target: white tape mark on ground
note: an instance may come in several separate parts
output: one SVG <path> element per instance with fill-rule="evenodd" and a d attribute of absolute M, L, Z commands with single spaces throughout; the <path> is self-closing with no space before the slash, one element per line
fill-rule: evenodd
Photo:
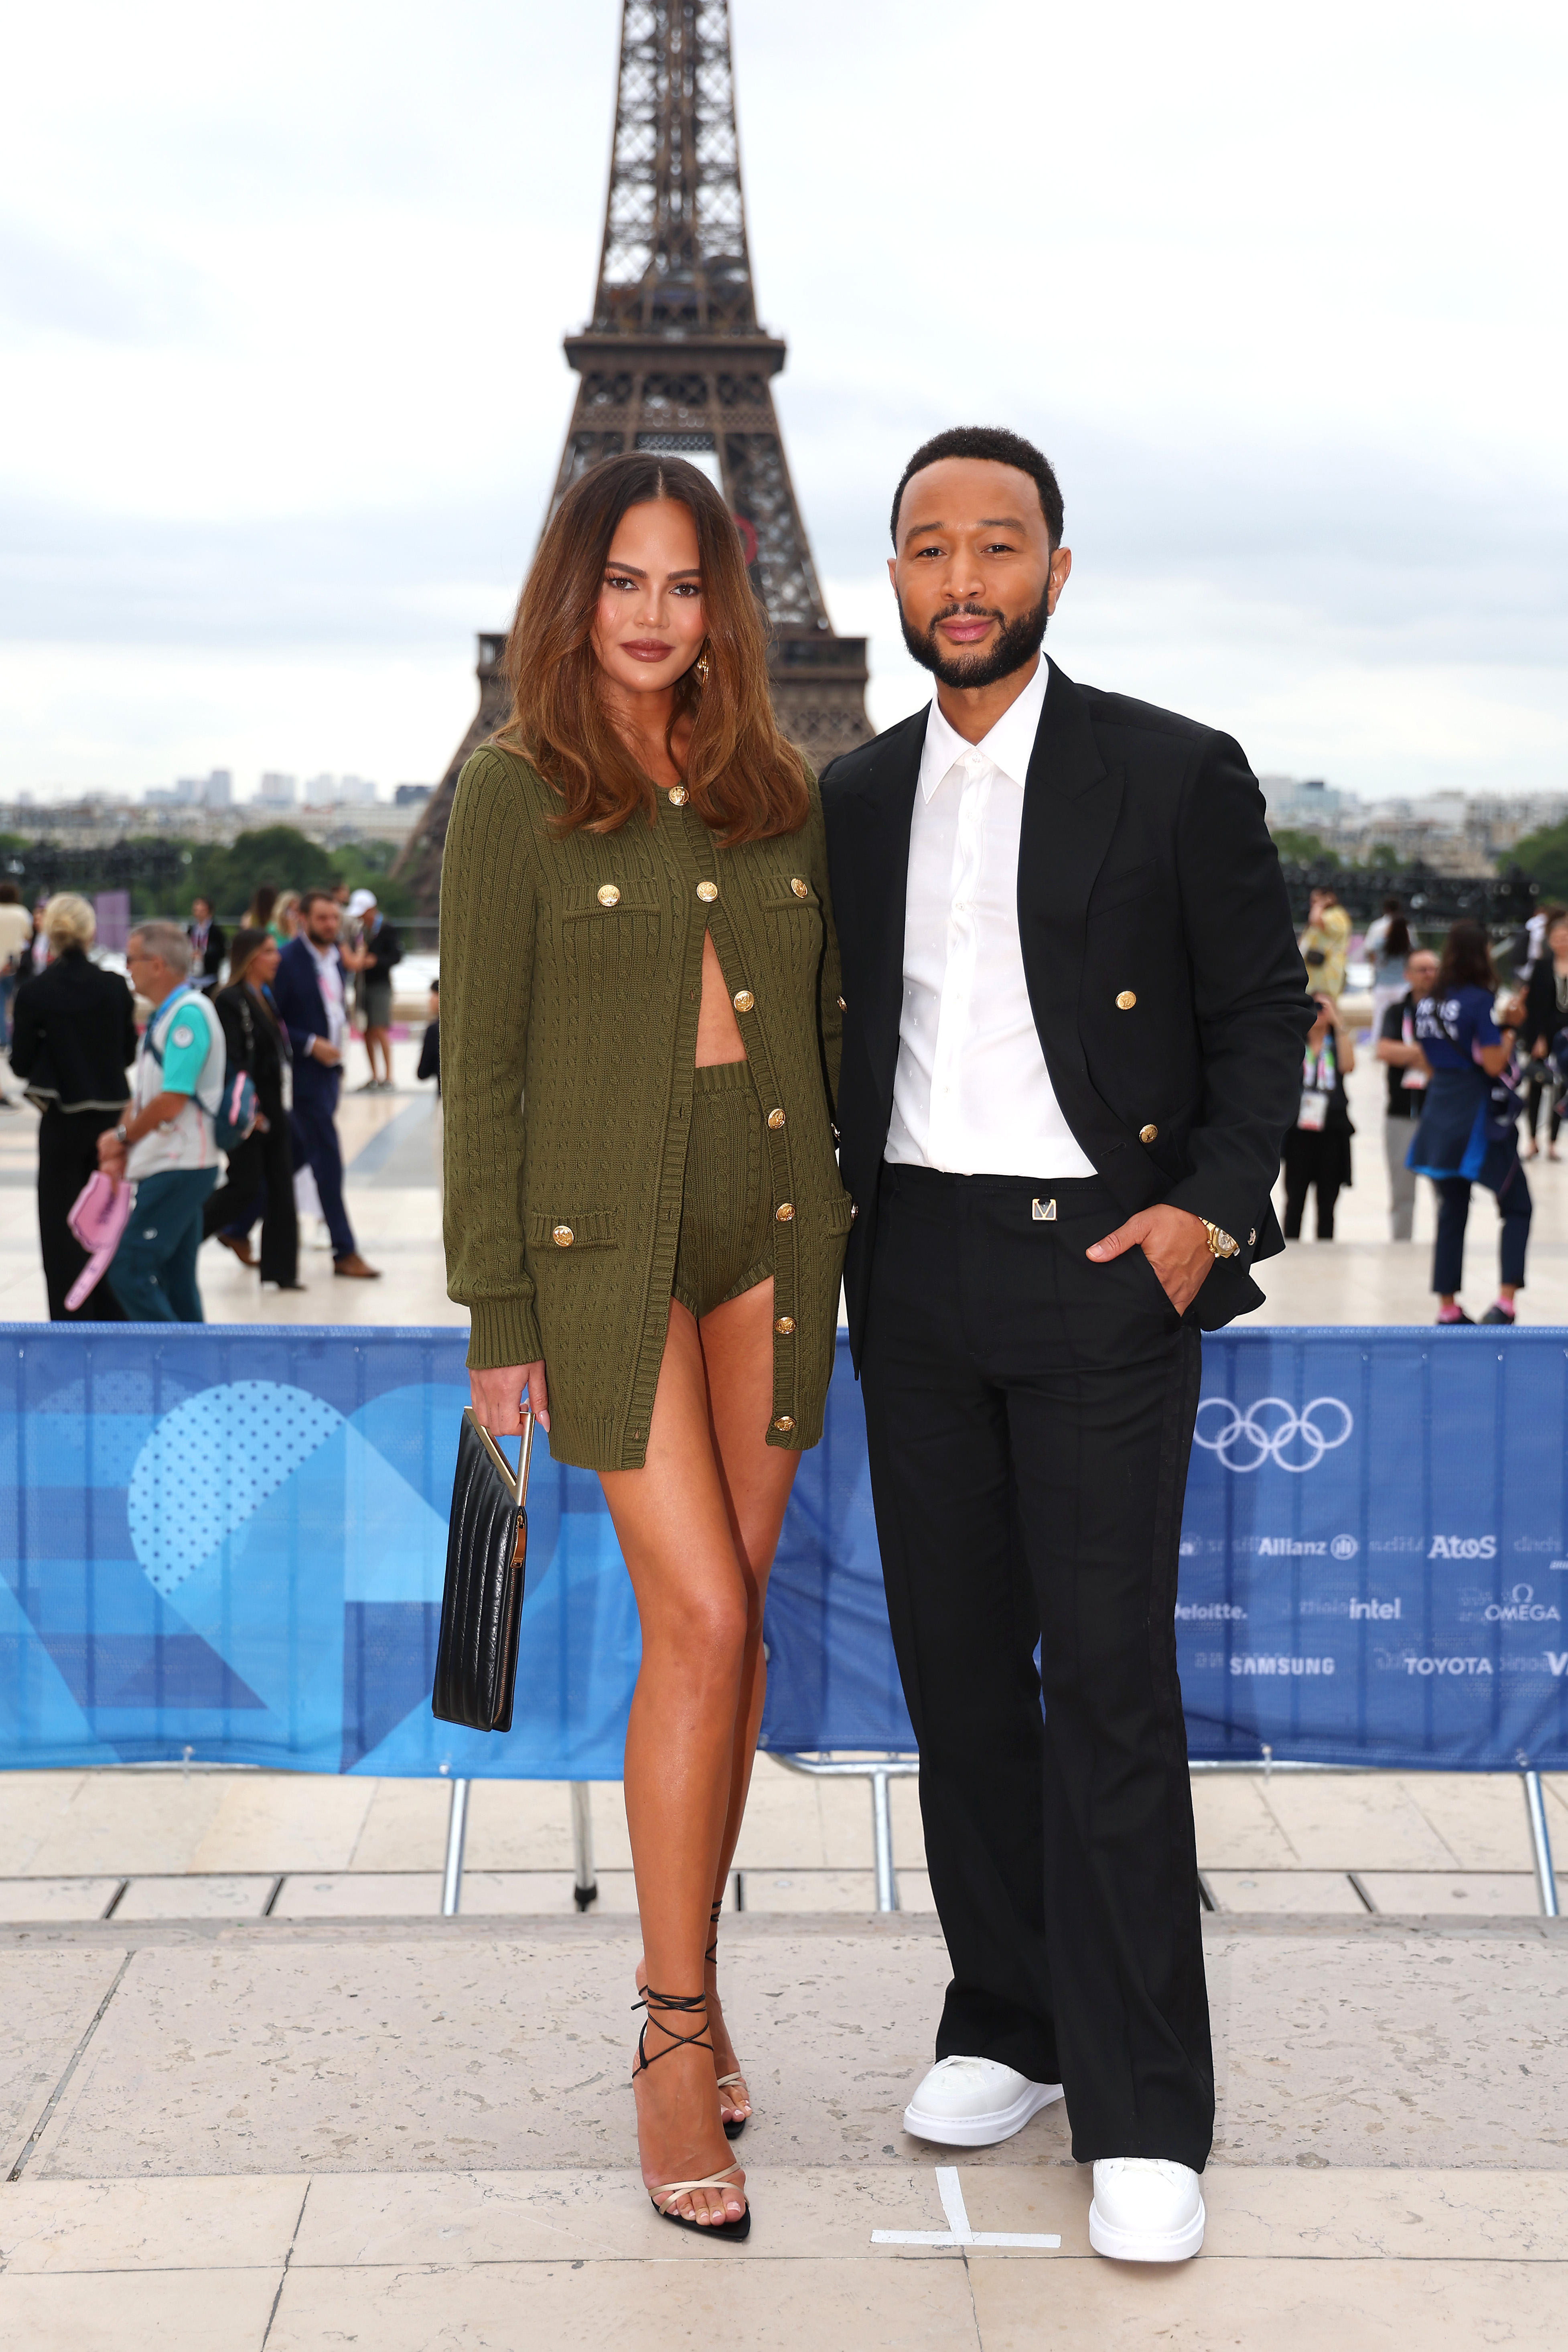
<path fill-rule="evenodd" d="M 947 2231 L 872 2231 L 872 2243 L 963 2247 L 1005 2247 L 1055 2250 L 1060 2247 L 1059 2234 L 975 2232 L 970 2227 L 956 2168 L 935 2167 L 935 2179 L 944 2213 L 950 2225 Z"/>

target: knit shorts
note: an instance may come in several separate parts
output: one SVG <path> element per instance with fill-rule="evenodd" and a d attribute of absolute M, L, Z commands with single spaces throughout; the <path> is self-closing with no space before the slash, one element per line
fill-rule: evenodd
<path fill-rule="evenodd" d="M 742 1061 L 696 1067 L 677 1255 L 671 1296 L 698 1318 L 773 1276 L 774 1235 L 772 1202 L 766 1181 L 765 1129 L 749 1062 Z"/>

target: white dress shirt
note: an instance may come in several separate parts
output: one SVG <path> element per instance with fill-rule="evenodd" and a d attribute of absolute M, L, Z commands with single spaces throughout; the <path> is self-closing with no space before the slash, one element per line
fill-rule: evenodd
<path fill-rule="evenodd" d="M 348 1028 L 342 965 L 336 942 L 322 949 L 306 934 L 306 942 L 314 961 L 328 1023 L 327 1044 L 342 1050 Z M 308 1052 L 313 1040 L 307 1036 L 301 1050 Z"/>
<path fill-rule="evenodd" d="M 1017 919 L 1017 870 L 1025 783 L 1049 677 L 1043 657 L 1030 681 L 982 741 L 972 746 L 952 729 L 934 698 L 930 708 L 911 827 L 907 889 L 900 1043 L 887 1160 L 963 1173 L 1062 1179 L 1091 1177 L 1097 1172 L 1078 1144 L 1059 1108 L 1042 1053 L 1027 993 Z"/>

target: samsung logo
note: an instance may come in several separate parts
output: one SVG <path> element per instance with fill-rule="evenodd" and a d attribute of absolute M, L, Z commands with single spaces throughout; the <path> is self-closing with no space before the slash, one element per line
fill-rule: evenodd
<path fill-rule="evenodd" d="M 1231 1657 L 1230 1670 L 1232 1676 L 1302 1676 L 1332 1675 L 1336 1670 L 1333 1657 L 1305 1657 L 1284 1655 L 1250 1655 Z"/>

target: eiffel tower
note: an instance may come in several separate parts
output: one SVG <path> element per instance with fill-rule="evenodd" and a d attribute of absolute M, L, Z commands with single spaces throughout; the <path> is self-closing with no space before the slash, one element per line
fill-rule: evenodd
<path fill-rule="evenodd" d="M 865 709 L 865 641 L 833 633 L 788 469 L 770 381 L 784 365 L 786 344 L 759 325 L 748 248 L 734 106 L 727 0 L 625 0 L 615 131 L 601 261 L 592 323 L 563 346 L 580 381 L 550 511 L 577 478 L 605 458 L 630 449 L 716 457 L 723 490 L 742 536 L 752 586 L 771 623 L 770 673 L 781 728 L 816 767 L 871 735 Z M 469 754 L 504 722 L 510 704 L 500 667 L 505 635 L 479 636 L 479 708 L 397 866 L 425 911 L 433 911 L 445 835 L 457 777 Z"/>

